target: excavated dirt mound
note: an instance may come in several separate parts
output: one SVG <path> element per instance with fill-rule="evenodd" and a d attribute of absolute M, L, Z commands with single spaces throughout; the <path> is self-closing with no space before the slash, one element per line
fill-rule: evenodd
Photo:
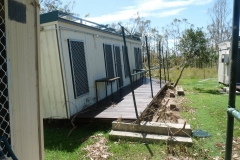
<path fill-rule="evenodd" d="M 185 122 L 180 115 L 180 111 L 184 109 L 183 107 L 179 107 L 179 105 L 183 100 L 184 102 L 184 97 L 178 96 L 176 94 L 176 90 L 171 88 L 170 88 L 163 90 L 153 101 L 142 114 L 141 116 L 142 120 L 147 121 L 157 122 L 172 123 L 183 123 Z"/>

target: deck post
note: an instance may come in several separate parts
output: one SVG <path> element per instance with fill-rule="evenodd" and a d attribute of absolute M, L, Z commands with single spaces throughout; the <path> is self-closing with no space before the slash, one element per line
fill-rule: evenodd
<path fill-rule="evenodd" d="M 150 79 L 151 93 L 153 99 L 153 92 L 152 83 L 151 74 L 150 61 L 150 57 L 149 53 L 148 46 L 147 36 L 145 36 L 146 43 L 146 47 L 148 60 L 148 64 L 149 72 Z"/>
<path fill-rule="evenodd" d="M 139 119 L 139 116 L 138 115 L 136 103 L 134 91 L 132 80 L 131 72 L 130 67 L 128 53 L 126 44 L 125 33 L 124 28 L 125 27 L 121 26 L 123 39 L 124 43 L 124 48 L 125 52 L 124 52 L 127 62 L 127 68 L 129 73 L 129 77 L 131 86 L 132 94 L 134 104 L 136 116 L 137 119 Z"/>
<path fill-rule="evenodd" d="M 160 73 L 159 72 L 160 76 L 159 74 L 160 82 L 160 89 L 161 87 L 161 41 L 159 41 L 159 61 Z"/>
<path fill-rule="evenodd" d="M 235 108 L 235 101 L 236 95 L 235 97 L 236 87 L 236 81 L 237 61 L 238 48 L 239 36 L 239 9 L 240 5 L 239 0 L 234 0 L 233 7 L 233 22 L 232 33 L 231 52 L 231 58 L 230 63 L 231 61 L 230 70 L 230 76 L 229 93 L 228 108 Z M 226 148 L 225 156 L 225 160 L 231 160 L 232 150 L 233 133 L 234 125 L 234 117 L 232 116 L 228 112 L 227 117 L 227 127 L 226 140 L 226 144 L 225 148 Z"/>

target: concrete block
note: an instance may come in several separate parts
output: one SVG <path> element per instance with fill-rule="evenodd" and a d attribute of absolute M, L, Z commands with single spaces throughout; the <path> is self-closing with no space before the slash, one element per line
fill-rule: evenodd
<path fill-rule="evenodd" d="M 157 143 L 161 142 L 170 144 L 175 143 L 183 143 L 189 146 L 193 145 L 192 144 L 192 139 L 189 137 L 183 137 L 173 136 L 173 137 L 165 135 L 161 135 L 145 133 L 128 132 L 122 131 L 116 131 L 112 130 L 109 134 L 109 138 L 112 140 L 125 139 L 125 140 L 138 141 L 150 143 Z"/>
<path fill-rule="evenodd" d="M 181 96 L 184 95 L 184 91 L 182 87 L 178 87 L 176 88 L 177 94 L 177 95 Z"/>
<path fill-rule="evenodd" d="M 183 119 L 178 119 L 177 122 L 178 120 L 178 124 L 184 124 L 185 122 L 185 120 Z"/>
<path fill-rule="evenodd" d="M 154 122 L 149 122 L 143 121 L 139 124 L 135 124 L 129 123 L 119 122 L 113 121 L 112 124 L 112 129 L 116 131 L 120 131 L 137 132 L 155 134 L 165 135 L 169 135 L 169 130 L 170 128 L 171 132 L 177 134 L 174 136 L 181 136 L 186 137 L 189 135 L 191 135 L 192 131 L 189 124 L 186 124 L 184 129 L 181 131 L 177 133 L 176 132 L 182 129 L 183 128 L 183 124 L 166 123 Z"/>

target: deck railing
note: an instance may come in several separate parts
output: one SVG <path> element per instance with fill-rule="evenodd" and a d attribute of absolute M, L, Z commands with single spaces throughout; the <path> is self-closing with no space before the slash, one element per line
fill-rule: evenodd
<path fill-rule="evenodd" d="M 237 109 L 233 108 L 228 108 L 227 111 L 228 113 L 239 121 L 240 121 L 240 113 Z"/>

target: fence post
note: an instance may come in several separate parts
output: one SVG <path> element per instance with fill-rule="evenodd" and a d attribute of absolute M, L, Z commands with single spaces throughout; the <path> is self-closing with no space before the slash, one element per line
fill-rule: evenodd
<path fill-rule="evenodd" d="M 165 84 L 166 82 L 166 76 L 165 65 L 164 58 L 163 45 L 162 47 L 162 57 L 163 61 L 162 65 L 163 63 L 164 74 Z"/>
<path fill-rule="evenodd" d="M 137 110 L 136 102 L 135 97 L 134 90 L 132 82 L 132 79 L 130 67 L 128 53 L 126 43 L 124 28 L 125 27 L 121 26 L 123 39 L 124 43 L 124 48 L 125 52 L 124 53 L 127 60 L 127 66 L 129 74 L 129 76 L 131 87 L 133 99 L 134 105 L 136 116 L 137 120 L 139 118 Z"/>
<path fill-rule="evenodd" d="M 159 41 L 159 62 L 160 72 L 159 75 L 160 73 L 159 79 L 160 77 L 160 89 L 161 87 L 161 41 Z"/>
<path fill-rule="evenodd" d="M 149 73 L 150 79 L 151 93 L 153 99 L 153 94 L 152 81 L 151 75 L 150 62 L 150 57 L 148 47 L 147 36 L 145 36 L 146 43 L 146 47 L 148 59 L 148 63 Z"/>
<path fill-rule="evenodd" d="M 169 68 L 168 63 L 168 51 L 166 49 L 166 64 L 167 70 L 168 80 L 169 82 L 169 69 L 168 66 Z"/>
<path fill-rule="evenodd" d="M 232 33 L 231 52 L 231 61 L 230 76 L 229 93 L 228 108 L 235 108 L 235 99 L 236 85 L 237 57 L 238 50 L 239 34 L 239 3 L 240 5 L 239 0 L 234 0 L 233 7 L 233 22 Z M 233 133 L 234 125 L 234 117 L 232 117 L 228 112 L 227 117 L 227 128 L 226 139 L 226 143 L 225 150 L 226 148 L 225 156 L 225 160 L 231 160 L 232 150 Z"/>

